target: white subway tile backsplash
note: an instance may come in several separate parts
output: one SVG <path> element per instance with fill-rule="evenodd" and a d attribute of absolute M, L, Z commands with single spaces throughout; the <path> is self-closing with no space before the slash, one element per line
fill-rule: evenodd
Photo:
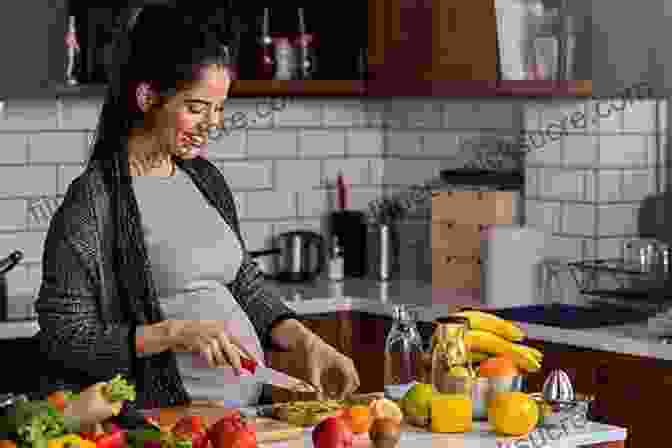
<path fill-rule="evenodd" d="M 286 100 L 279 98 L 232 98 L 227 100 L 225 105 L 224 116 L 225 127 L 230 128 L 237 128 L 244 123 L 244 127 L 253 128 L 271 128 L 274 124 L 274 116 L 283 111 L 287 104 Z"/>
<path fill-rule="evenodd" d="M 525 196 L 529 198 L 537 198 L 539 195 L 538 168 L 534 167 L 525 167 L 525 183 L 526 181 L 525 190 Z"/>
<path fill-rule="evenodd" d="M 385 123 L 386 111 L 390 100 L 385 100 L 376 98 L 372 99 L 363 99 L 365 118 L 365 125 L 369 127 L 374 127 L 378 128 L 382 127 Z"/>
<path fill-rule="evenodd" d="M 622 190 L 622 185 L 623 179 L 621 170 L 600 170 L 598 175 L 599 189 L 599 202 L 608 202 L 619 201 L 623 199 Z"/>
<path fill-rule="evenodd" d="M 431 131 L 433 130 L 427 130 L 423 136 L 422 145 L 420 149 L 422 156 L 433 157 L 452 158 L 457 156 L 461 150 L 459 137 L 463 134 L 442 130 Z"/>
<path fill-rule="evenodd" d="M 349 202 L 349 208 L 355 210 L 364 211 L 368 210 L 369 203 L 376 199 L 380 198 L 382 195 L 382 188 L 378 186 L 373 186 L 369 187 L 352 187 L 351 198 Z"/>
<path fill-rule="evenodd" d="M 423 159 L 417 160 L 405 159 L 387 159 L 385 162 L 384 183 L 387 185 L 412 185 L 417 183 L 421 183 L 440 174 L 441 166 L 440 161 L 436 160 L 427 160 Z"/>
<path fill-rule="evenodd" d="M 637 232 L 637 214 L 638 204 L 612 204 L 606 205 L 598 206 L 599 237 L 618 236 L 633 234 Z"/>
<path fill-rule="evenodd" d="M 27 295 L 32 293 L 30 284 L 28 282 L 27 268 L 23 265 L 18 265 L 6 274 L 8 293 L 9 297 Z"/>
<path fill-rule="evenodd" d="M 512 130 L 516 132 L 520 129 L 522 116 L 521 106 L 519 102 L 502 99 L 504 100 L 470 101 L 451 100 L 445 103 L 444 108 L 443 127 L 453 129 L 481 129 L 486 130 L 490 129 L 507 130 Z"/>
<path fill-rule="evenodd" d="M 22 230 L 26 227 L 27 209 L 27 204 L 26 200 L 20 199 L 5 199 L 0 201 L 0 230 Z"/>
<path fill-rule="evenodd" d="M 335 208 L 335 196 L 325 189 L 317 189 L 313 190 L 306 190 L 297 193 L 297 203 L 298 217 L 305 218 L 316 218 L 321 216 L 326 212 Z M 351 192 L 352 197 L 352 189 Z"/>
<path fill-rule="evenodd" d="M 576 166 L 594 166 L 598 160 L 598 138 L 593 135 L 582 135 L 572 134 L 566 136 L 563 140 L 563 147 L 564 165 L 569 167 Z"/>
<path fill-rule="evenodd" d="M 299 134 L 299 156 L 305 158 L 316 158 L 343 157 L 345 154 L 345 130 L 339 129 L 331 129 L 327 130 L 302 130 Z"/>
<path fill-rule="evenodd" d="M 78 132 L 42 132 L 33 134 L 29 136 L 29 153 L 31 162 L 44 163 L 83 163 L 87 157 L 88 151 L 88 134 L 83 132 Z"/>
<path fill-rule="evenodd" d="M 574 235 L 586 236 L 586 237 L 594 235 L 595 230 L 596 208 L 593 204 L 580 204 L 568 202 L 563 204 L 563 215 L 561 232 L 565 234 Z"/>
<path fill-rule="evenodd" d="M 387 107 L 385 120 L 387 125 L 391 128 L 399 128 L 403 129 L 410 128 L 440 128 L 442 124 L 441 116 L 442 108 L 441 102 L 432 99 L 416 98 L 395 98 L 390 100 Z"/>
<path fill-rule="evenodd" d="M 415 130 L 389 129 L 385 135 L 385 152 L 386 156 L 405 157 L 416 157 L 422 154 L 422 145 L 424 132 Z"/>
<path fill-rule="evenodd" d="M 640 201 L 644 199 L 655 192 L 655 172 L 652 168 L 647 170 L 624 170 L 623 175 L 623 193 L 622 200 L 627 201 Z"/>
<path fill-rule="evenodd" d="M 56 193 L 57 186 L 56 175 L 57 168 L 54 166 L 0 166 L 0 197 L 17 196 L 52 195 Z"/>
<path fill-rule="evenodd" d="M 547 253 L 549 257 L 559 257 L 571 260 L 577 260 L 583 257 L 584 238 L 578 237 L 573 237 L 554 235 L 548 236 L 548 249 Z"/>
<path fill-rule="evenodd" d="M 0 121 L 0 130 L 21 131 L 50 130 L 57 129 L 58 123 L 58 109 L 56 103 L 53 99 L 25 100 L 14 99 L 6 102 L 5 109 L 5 119 Z"/>
<path fill-rule="evenodd" d="M 542 107 L 534 102 L 528 102 L 522 106 L 523 122 L 524 130 L 542 130 L 541 121 L 541 111 Z"/>
<path fill-rule="evenodd" d="M 253 158 L 264 158 L 289 157 L 293 158 L 297 157 L 297 150 L 298 134 L 295 129 L 277 129 L 269 130 L 249 129 L 247 132 L 247 156 Z"/>
<path fill-rule="evenodd" d="M 384 183 L 385 165 L 385 159 L 370 159 L 369 163 L 370 181 L 372 185 L 380 185 Z"/>
<path fill-rule="evenodd" d="M 289 102 L 284 110 L 278 111 L 274 116 L 276 126 L 281 127 L 321 127 L 323 123 L 323 100 L 317 99 L 302 99 L 299 101 Z"/>
<path fill-rule="evenodd" d="M 257 222 L 241 221 L 240 230 L 247 250 L 259 250 L 272 247 L 273 229 L 272 223 L 268 222 Z"/>
<path fill-rule="evenodd" d="M 327 127 L 363 127 L 366 123 L 364 104 L 359 100 L 334 99 L 324 104 L 324 125 Z"/>
<path fill-rule="evenodd" d="M 26 134 L 18 133 L 11 133 L 6 134 L 0 134 L 0 164 L 22 164 L 27 161 L 28 137 Z"/>
<path fill-rule="evenodd" d="M 272 171 L 272 161 L 256 161 L 254 162 L 221 162 L 216 164 L 226 179 L 229 185 L 232 190 L 245 190 L 268 189 L 273 188 Z"/>
<path fill-rule="evenodd" d="M 562 138 L 555 141 L 551 140 L 546 134 L 542 133 L 528 132 L 522 138 L 529 149 L 526 158 L 526 163 L 535 166 L 543 166 L 547 165 L 556 166 L 560 166 L 563 157 L 562 144 Z"/>
<path fill-rule="evenodd" d="M 586 104 L 585 100 L 567 99 L 569 100 L 561 100 L 550 102 L 545 101 L 539 104 L 540 114 L 540 128 L 544 131 L 549 130 L 554 133 L 558 133 L 562 130 L 569 134 L 578 133 L 583 133 L 590 130 Z"/>
<path fill-rule="evenodd" d="M 82 173 L 84 169 L 84 165 L 68 165 L 59 167 L 58 176 L 58 187 L 57 194 L 65 194 L 66 191 L 71 182 Z"/>
<path fill-rule="evenodd" d="M 246 208 L 246 215 L 247 219 L 268 219 L 297 217 L 296 198 L 296 193 L 283 191 L 282 192 L 270 191 L 254 191 L 252 192 L 247 192 L 245 196 Z"/>
<path fill-rule="evenodd" d="M 624 124 L 624 116 L 623 111 L 616 110 L 622 107 L 622 103 L 618 100 L 592 100 L 590 103 L 590 122 L 600 134 L 612 134 L 622 132 Z"/>
<path fill-rule="evenodd" d="M 624 240 L 620 238 L 600 238 L 597 242 L 597 253 L 596 257 L 602 259 L 619 259 L 623 257 L 623 246 Z"/>
<path fill-rule="evenodd" d="M 100 112 L 103 102 L 101 98 L 63 98 L 59 100 L 61 104 L 61 116 L 59 122 L 59 129 L 68 130 L 92 130 L 96 129 Z"/>
<path fill-rule="evenodd" d="M 579 176 L 580 172 L 571 170 L 566 170 L 554 168 L 539 168 L 538 172 L 540 189 L 540 198 L 574 200 L 582 200 L 585 194 L 584 190 L 585 186 L 583 177 Z"/>
<path fill-rule="evenodd" d="M 373 156 L 382 156 L 384 148 L 383 145 L 383 131 L 379 128 L 354 128 L 346 130 L 346 152 L 348 156 L 358 156 L 362 155 Z"/>
<path fill-rule="evenodd" d="M 367 185 L 371 183 L 371 177 L 369 167 L 370 159 L 358 158 L 353 158 L 349 159 L 328 159 L 323 161 L 323 169 L 322 186 L 331 186 L 335 185 L 339 171 L 342 172 L 346 186 L 357 185 Z"/>
<path fill-rule="evenodd" d="M 207 145 L 208 158 L 212 160 L 231 159 L 240 159 L 246 157 L 247 139 L 248 134 L 246 130 L 235 130 L 228 135 L 224 135 L 221 139 L 211 142 Z"/>
<path fill-rule="evenodd" d="M 547 232 L 556 233 L 560 232 L 561 203 L 557 202 L 550 202 L 534 200 L 525 200 L 525 213 L 527 225 L 537 228 Z"/>
<path fill-rule="evenodd" d="M 274 189 L 277 191 L 306 191 L 320 186 L 321 182 L 321 169 L 319 160 L 277 160 L 275 163 L 275 176 Z"/>
<path fill-rule="evenodd" d="M 657 103 L 655 99 L 638 100 L 631 103 L 627 100 L 619 100 L 614 102 L 613 107 L 620 108 L 624 108 L 623 113 L 623 128 L 624 132 L 655 133 L 657 130 L 656 115 Z"/>
<path fill-rule="evenodd" d="M 42 255 L 44 242 L 46 235 L 45 231 L 34 232 L 33 230 L 28 232 L 21 232 L 5 234 L 0 234 L 0 254 L 8 254 L 17 249 L 22 251 L 24 256 L 24 262 L 28 263 L 35 262 L 40 262 Z"/>
<path fill-rule="evenodd" d="M 651 143 L 651 136 L 641 135 L 599 135 L 599 164 L 603 167 L 614 166 L 637 167 L 646 165 L 649 152 L 649 146 Z"/>

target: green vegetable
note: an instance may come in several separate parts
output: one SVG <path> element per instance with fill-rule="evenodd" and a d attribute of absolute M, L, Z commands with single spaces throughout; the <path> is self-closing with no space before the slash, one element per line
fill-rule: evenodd
<path fill-rule="evenodd" d="M 74 433 L 79 432 L 79 424 L 77 419 L 65 417 L 52 406 L 47 400 L 42 401 L 35 401 L 19 402 L 7 411 L 6 415 L 0 417 L 0 438 L 14 440 L 20 444 L 24 444 L 37 448 L 46 448 L 48 439 L 59 437 L 67 433 Z"/>
<path fill-rule="evenodd" d="M 131 430 L 127 432 L 127 442 L 130 447 L 137 448 L 144 448 L 145 442 L 160 442 L 162 439 L 162 433 L 159 429 L 150 428 L 152 429 L 144 429 Z"/>
<path fill-rule="evenodd" d="M 111 402 L 126 401 L 134 401 L 136 398 L 135 386 L 129 383 L 120 375 L 116 375 L 113 379 L 108 382 L 104 388 L 104 395 L 107 400 Z"/>

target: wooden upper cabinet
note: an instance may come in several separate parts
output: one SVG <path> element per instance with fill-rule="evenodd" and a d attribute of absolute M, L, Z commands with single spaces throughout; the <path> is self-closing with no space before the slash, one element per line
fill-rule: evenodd
<path fill-rule="evenodd" d="M 0 99 L 8 96 L 29 97 L 48 89 L 55 80 L 63 80 L 65 69 L 65 48 L 64 39 L 66 27 L 66 0 L 23 0 L 16 2 L 3 2 L 0 8 L 0 56 L 3 62 L 0 72 Z"/>
<path fill-rule="evenodd" d="M 397 89 L 397 93 L 404 94 L 405 83 L 416 81 L 497 81 L 497 43 L 494 1 L 418 0 L 369 0 L 369 71 L 373 89 Z"/>

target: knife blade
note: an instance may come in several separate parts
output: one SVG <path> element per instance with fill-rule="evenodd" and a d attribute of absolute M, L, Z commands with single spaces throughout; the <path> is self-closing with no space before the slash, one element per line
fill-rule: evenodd
<path fill-rule="evenodd" d="M 254 361 L 241 356 L 241 366 L 252 374 L 255 380 L 278 387 L 297 392 L 317 392 L 313 386 L 306 382 L 277 370 L 270 368 L 271 367 L 260 366 Z"/>

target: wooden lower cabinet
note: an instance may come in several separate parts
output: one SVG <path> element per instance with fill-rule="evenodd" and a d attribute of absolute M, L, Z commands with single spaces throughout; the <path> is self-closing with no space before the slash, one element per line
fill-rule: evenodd
<path fill-rule="evenodd" d="M 595 402 L 591 412 L 593 420 L 627 428 L 628 433 L 625 448 L 642 448 L 659 446 L 665 435 L 669 418 L 665 409 L 666 402 L 672 398 L 672 362 L 595 350 L 583 349 L 567 345 L 547 343 L 540 341 L 527 341 L 526 343 L 543 351 L 544 355 L 543 367 L 541 371 L 528 377 L 528 391 L 540 391 L 544 380 L 550 371 L 557 368 L 563 369 L 570 377 L 577 392 L 595 396 Z"/>

